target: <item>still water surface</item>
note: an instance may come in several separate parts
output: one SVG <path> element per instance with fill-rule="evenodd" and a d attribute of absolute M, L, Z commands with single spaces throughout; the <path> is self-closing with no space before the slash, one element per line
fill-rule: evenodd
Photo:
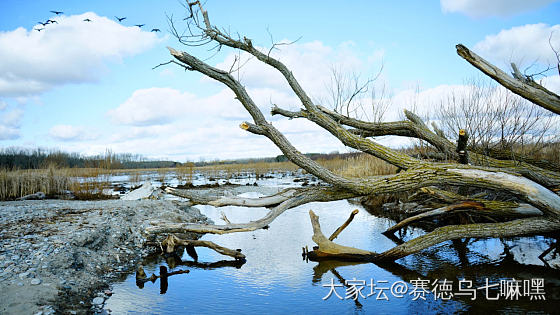
<path fill-rule="evenodd" d="M 240 248 L 247 257 L 246 263 L 235 266 L 229 258 L 204 248 L 197 248 L 199 264 L 193 264 L 192 258 L 185 253 L 181 259 L 184 265 L 159 258 L 144 262 L 146 274 L 159 274 L 159 266 L 166 266 L 172 271 L 187 269 L 191 272 L 168 277 L 168 287 L 162 291 L 160 280 L 146 283 L 142 289 L 136 286 L 134 275 L 130 275 L 125 281 L 114 285 L 112 297 L 107 300 L 105 308 L 117 314 L 220 314 L 224 313 L 273 314 L 378 314 L 491 312 L 522 313 L 533 311 L 540 313 L 557 313 L 560 306 L 560 276 L 556 270 L 545 267 L 536 256 L 548 247 L 549 240 L 541 237 L 520 238 L 503 242 L 499 240 L 475 240 L 461 250 L 461 246 L 448 242 L 397 261 L 399 265 L 378 266 L 374 264 L 360 264 L 329 262 L 306 262 L 301 258 L 302 247 L 306 245 L 310 248 L 315 244 L 311 241 L 312 229 L 308 213 L 311 208 L 319 217 L 323 232 L 328 235 L 344 222 L 352 210 L 357 208 L 361 211 L 346 230 L 336 239 L 337 243 L 378 252 L 391 248 L 396 244 L 380 233 L 395 223 L 391 220 L 373 216 L 358 205 L 344 200 L 326 203 L 312 203 L 289 210 L 272 222 L 269 229 L 225 235 L 205 235 L 201 238 L 229 248 Z M 413 287 L 409 281 L 413 279 L 430 280 L 430 284 L 437 279 L 452 281 L 452 292 L 457 292 L 458 281 L 462 279 L 471 280 L 476 288 L 489 284 L 499 284 L 501 279 L 521 279 L 544 278 L 546 301 L 532 300 L 527 296 L 519 297 L 519 301 L 501 299 L 497 301 L 486 301 L 485 290 L 476 290 L 477 298 L 453 296 L 449 301 L 438 298 L 431 292 L 425 295 L 425 299 L 414 300 Z M 224 211 L 231 222 L 245 222 L 262 217 L 268 210 L 258 208 L 196 206 L 215 222 L 221 225 L 220 212 Z M 353 280 L 366 282 L 357 301 L 346 298 L 347 286 L 333 287 L 343 300 L 332 294 L 327 300 L 322 299 L 329 293 L 331 283 L 338 285 Z M 386 290 L 387 301 L 378 288 L 391 286 L 408 282 L 407 292 L 399 299 Z M 421 230 L 411 229 L 404 235 L 405 240 L 422 234 Z M 370 282 L 374 283 L 374 295 L 368 296 L 371 292 Z M 491 289 L 492 297 L 499 292 Z M 509 250 L 504 253 L 504 242 Z M 257 197 L 255 193 L 245 196 Z"/>

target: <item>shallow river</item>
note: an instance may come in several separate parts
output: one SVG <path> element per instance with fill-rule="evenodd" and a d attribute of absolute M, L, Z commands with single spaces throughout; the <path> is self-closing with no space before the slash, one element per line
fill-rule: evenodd
<path fill-rule="evenodd" d="M 179 314 L 263 313 L 304 314 L 377 313 L 381 314 L 483 312 L 523 313 L 530 311 L 557 313 L 560 305 L 560 274 L 554 269 L 546 267 L 537 257 L 552 240 L 541 237 L 521 238 L 514 240 L 473 240 L 466 246 L 446 242 L 417 254 L 398 260 L 399 264 L 383 265 L 304 261 L 301 254 L 303 246 L 313 247 L 312 230 L 308 212 L 311 208 L 319 217 L 323 232 L 328 235 L 344 222 L 352 210 L 358 208 L 360 211 L 348 228 L 336 239 L 337 243 L 378 252 L 391 248 L 396 244 L 380 233 L 395 222 L 371 215 L 361 207 L 344 200 L 333 202 L 308 204 L 289 210 L 276 219 L 267 230 L 225 235 L 205 235 L 201 238 L 232 249 L 240 248 L 247 258 L 246 263 L 236 265 L 231 259 L 204 248 L 197 248 L 198 264 L 186 252 L 181 259 L 184 263 L 159 258 L 144 262 L 147 275 L 158 274 L 160 266 L 166 266 L 170 272 L 188 268 L 189 273 L 169 276 L 167 286 L 159 280 L 148 282 L 141 289 L 136 285 L 135 276 L 131 275 L 123 282 L 114 284 L 112 297 L 107 300 L 105 307 L 115 313 L 141 314 L 146 313 Z M 218 209 L 208 206 L 196 206 L 216 223 L 221 224 L 220 212 L 224 211 L 231 222 L 244 222 L 260 218 L 268 210 L 259 208 L 226 207 Z M 403 236 L 405 240 L 422 234 L 421 230 L 409 229 Z"/>

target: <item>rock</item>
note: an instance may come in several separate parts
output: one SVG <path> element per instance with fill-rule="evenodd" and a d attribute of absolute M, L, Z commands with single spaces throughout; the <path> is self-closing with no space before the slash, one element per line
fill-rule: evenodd
<path fill-rule="evenodd" d="M 125 194 L 119 199 L 124 200 L 131 200 L 152 199 L 157 199 L 157 188 L 153 187 L 151 183 L 149 182 L 145 182 L 140 188 L 136 189 Z"/>
<path fill-rule="evenodd" d="M 156 216 L 163 216 L 165 221 L 174 222 L 175 218 L 181 218 L 189 222 L 199 222 L 207 219 L 195 208 L 187 207 L 179 208 L 183 203 L 159 200 L 124 201 L 120 200 L 80 201 L 46 200 L 42 201 L 10 202 L 0 202 L 0 237 L 12 234 L 15 238 L 8 243 L 0 239 L 0 287 L 12 285 L 18 289 L 7 292 L 7 297 L 2 290 L 2 299 L 11 300 L 20 299 L 22 306 L 0 305 L 0 314 L 32 314 L 41 310 L 44 315 L 51 314 L 45 309 L 35 307 L 40 303 L 58 298 L 70 308 L 74 308 L 80 314 L 93 305 L 95 311 L 100 312 L 107 298 L 113 295 L 112 290 L 97 290 L 101 285 L 105 286 L 119 278 L 122 274 L 112 269 L 130 270 L 134 263 L 140 259 L 144 240 L 140 232 L 150 225 L 150 220 Z M 91 292 L 102 293 L 94 305 Z"/>
<path fill-rule="evenodd" d="M 24 196 L 21 197 L 16 199 L 17 200 L 41 200 L 45 199 L 46 196 L 45 193 L 41 192 L 36 192 L 38 193 L 31 194 Z"/>
<path fill-rule="evenodd" d="M 29 276 L 29 272 L 23 272 L 25 273 L 21 273 L 17 276 L 22 280 L 28 277 Z"/>
<path fill-rule="evenodd" d="M 103 304 L 104 300 L 102 297 L 97 297 L 93 299 L 92 303 L 95 305 L 99 305 Z"/>

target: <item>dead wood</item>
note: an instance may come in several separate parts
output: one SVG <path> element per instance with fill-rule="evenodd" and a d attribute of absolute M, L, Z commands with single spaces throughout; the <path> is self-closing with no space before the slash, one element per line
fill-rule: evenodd
<path fill-rule="evenodd" d="M 470 210 L 476 212 L 482 212 L 484 208 L 484 204 L 476 202 L 470 201 L 466 201 L 456 204 L 450 205 L 415 215 L 407 218 L 401 221 L 397 224 L 387 229 L 383 234 L 387 234 L 392 233 L 409 225 L 420 220 L 433 217 L 451 213 L 452 212 L 465 211 Z"/>
<path fill-rule="evenodd" d="M 500 69 L 493 65 L 464 46 L 460 44 L 456 45 L 457 53 L 472 65 L 496 81 L 509 90 L 532 102 L 557 114 L 560 114 L 560 96 L 559 96 L 543 87 L 534 81 L 527 81 L 516 78 L 510 76 Z"/>
<path fill-rule="evenodd" d="M 560 187 L 560 173 L 541 168 L 525 161 L 501 160 L 467 151 L 465 145 L 458 148 L 435 127 L 433 132 L 418 116 L 405 110 L 407 121 L 374 123 L 360 121 L 319 106 L 312 101 L 288 67 L 268 53 L 261 51 L 246 37 L 234 37 L 211 24 L 208 12 L 204 10 L 203 5 L 199 1 L 189 3 L 190 20 L 201 33 L 191 35 L 207 43 L 212 42 L 221 48 L 227 47 L 247 53 L 276 70 L 282 75 L 301 104 L 301 111 L 291 112 L 274 106 L 271 112 L 291 118 L 304 118 L 323 128 L 339 140 L 344 145 L 379 158 L 401 169 L 398 174 L 365 178 L 350 178 L 333 173 L 297 150 L 266 118 L 242 84 L 228 71 L 214 67 L 187 52 L 169 48 L 175 63 L 223 83 L 234 93 L 236 98 L 250 115 L 253 120 L 240 123 L 241 128 L 254 134 L 265 136 L 275 144 L 289 160 L 331 186 L 311 189 L 288 190 L 276 195 L 262 198 L 235 198 L 221 196 L 211 199 L 191 194 L 188 198 L 195 202 L 209 203 L 216 206 L 237 205 L 256 207 L 273 207 L 262 219 L 246 223 L 231 223 L 226 220 L 226 225 L 207 225 L 183 223 L 175 224 L 156 222 L 146 229 L 146 233 L 168 233 L 189 232 L 221 234 L 254 230 L 268 226 L 275 218 L 290 208 L 314 201 L 329 201 L 359 196 L 406 192 L 410 193 L 422 188 L 443 183 L 447 185 L 462 187 L 473 187 L 496 191 L 512 197 L 515 201 L 507 200 L 490 201 L 479 198 L 470 199 L 465 196 L 445 196 L 454 202 L 444 210 L 428 212 L 400 225 L 441 213 L 448 213 L 452 211 L 475 211 L 512 221 L 442 226 L 427 234 L 401 244 L 380 254 L 337 244 L 326 238 L 321 231 L 317 217 L 310 211 L 314 234 L 312 239 L 319 245 L 317 249 L 307 253 L 309 257 L 319 259 L 329 258 L 378 262 L 398 259 L 444 241 L 468 237 L 505 237 L 558 231 L 560 227 L 560 197 L 552 190 Z M 457 45 L 457 52 L 469 62 L 510 90 L 535 103 L 556 113 L 560 114 L 560 97 L 533 82 L 511 77 L 461 45 Z M 423 139 L 441 152 L 465 164 L 431 162 L 413 157 L 381 145 L 369 137 L 390 134 Z M 175 33 L 180 42 L 188 44 L 179 33 Z M 536 217 L 522 218 L 527 211 Z"/>
<path fill-rule="evenodd" d="M 360 210 L 356 209 L 352 211 L 348 219 L 329 237 L 329 240 L 332 241 L 337 238 L 339 234 L 351 223 L 354 218 L 354 217 L 359 211 Z"/>
<path fill-rule="evenodd" d="M 155 242 L 150 242 L 146 245 L 159 246 L 165 247 L 166 253 L 170 253 L 174 252 L 176 246 L 185 246 L 202 247 L 206 247 L 211 249 L 223 255 L 229 256 L 239 260 L 245 259 L 245 255 L 241 253 L 241 250 L 234 250 L 223 247 L 214 243 L 210 241 L 181 239 L 175 236 L 170 234 L 161 243 Z"/>
<path fill-rule="evenodd" d="M 275 207 L 271 208 L 269 212 L 262 218 L 257 220 L 246 223 L 242 223 L 219 225 L 214 225 L 190 223 L 178 223 L 158 222 L 152 221 L 150 226 L 145 229 L 146 234 L 177 233 L 193 232 L 200 233 L 227 234 L 228 233 L 252 231 L 268 227 L 271 222 L 285 211 L 300 205 L 315 201 L 332 201 L 356 197 L 357 195 L 347 191 L 330 187 L 311 187 L 307 188 L 298 189 L 296 194 L 292 197 L 284 201 Z"/>
<path fill-rule="evenodd" d="M 355 248 L 340 245 L 328 240 L 323 234 L 320 228 L 318 217 L 310 209 L 310 216 L 313 228 L 313 235 L 312 240 L 319 246 L 308 254 L 309 260 L 327 260 L 332 259 L 354 261 L 367 261 L 377 263 L 388 261 L 393 261 L 404 257 L 445 241 L 464 238 L 474 238 L 505 237 L 537 234 L 555 231 L 560 228 L 560 222 L 539 218 L 518 219 L 501 223 L 489 223 L 454 225 L 440 227 L 431 232 L 396 246 L 382 253 L 377 253 Z"/>
<path fill-rule="evenodd" d="M 313 229 L 313 234 L 312 239 L 319 247 L 308 253 L 307 256 L 312 260 L 332 259 L 356 261 L 372 261 L 377 254 L 376 253 L 351 247 L 343 246 L 335 243 L 325 237 L 321 230 L 318 217 L 311 209 L 309 212 Z"/>

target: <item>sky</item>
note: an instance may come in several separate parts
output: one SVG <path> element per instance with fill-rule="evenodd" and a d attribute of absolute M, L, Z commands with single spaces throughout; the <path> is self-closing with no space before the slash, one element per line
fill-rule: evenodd
<path fill-rule="evenodd" d="M 274 156 L 282 153 L 267 139 L 240 129 L 239 124 L 251 118 L 224 85 L 173 64 L 155 67 L 172 59 L 166 47 L 187 51 L 214 66 L 229 70 L 236 57 L 245 65 L 235 74 L 268 119 L 302 152 L 349 152 L 338 140 L 311 123 L 301 119 L 288 120 L 268 114 L 273 104 L 293 111 L 299 108 L 298 100 L 278 73 L 243 54 L 225 47 L 216 53 L 209 47 L 191 47 L 180 44 L 170 31 L 168 19 L 172 16 L 178 29 L 184 29 L 185 10 L 179 0 L 146 1 L 142 0 L 102 1 L 21 1 L 1 0 L 0 5 L 0 148 L 42 148 L 93 155 L 105 152 L 140 154 L 151 159 L 170 159 L 178 162 Z M 286 64 L 315 102 L 328 105 L 333 71 L 365 80 L 375 77 L 376 95 L 362 95 L 364 104 L 376 99 L 382 89 L 390 103 L 384 116 L 387 121 L 402 119 L 402 109 L 409 109 L 429 118 L 451 91 L 465 87 L 469 79 L 480 73 L 456 54 L 455 45 L 461 43 L 508 72 L 510 62 L 514 62 L 529 73 L 536 73 L 555 63 L 556 58 L 548 42 L 560 50 L 560 2 L 551 0 L 511 0 L 371 1 L 227 1 L 209 0 L 204 4 L 213 24 L 229 32 L 250 38 L 254 45 L 267 52 L 273 43 L 297 42 L 277 47 L 271 54 Z M 552 91 L 560 92 L 559 71 L 549 71 L 537 78 Z M 379 142 L 394 147 L 406 145 L 404 139 L 384 138 Z M 44 26 L 37 22 L 58 21 Z M 59 16 L 49 11 L 63 11 Z M 121 23 L 115 17 L 126 17 Z"/>

